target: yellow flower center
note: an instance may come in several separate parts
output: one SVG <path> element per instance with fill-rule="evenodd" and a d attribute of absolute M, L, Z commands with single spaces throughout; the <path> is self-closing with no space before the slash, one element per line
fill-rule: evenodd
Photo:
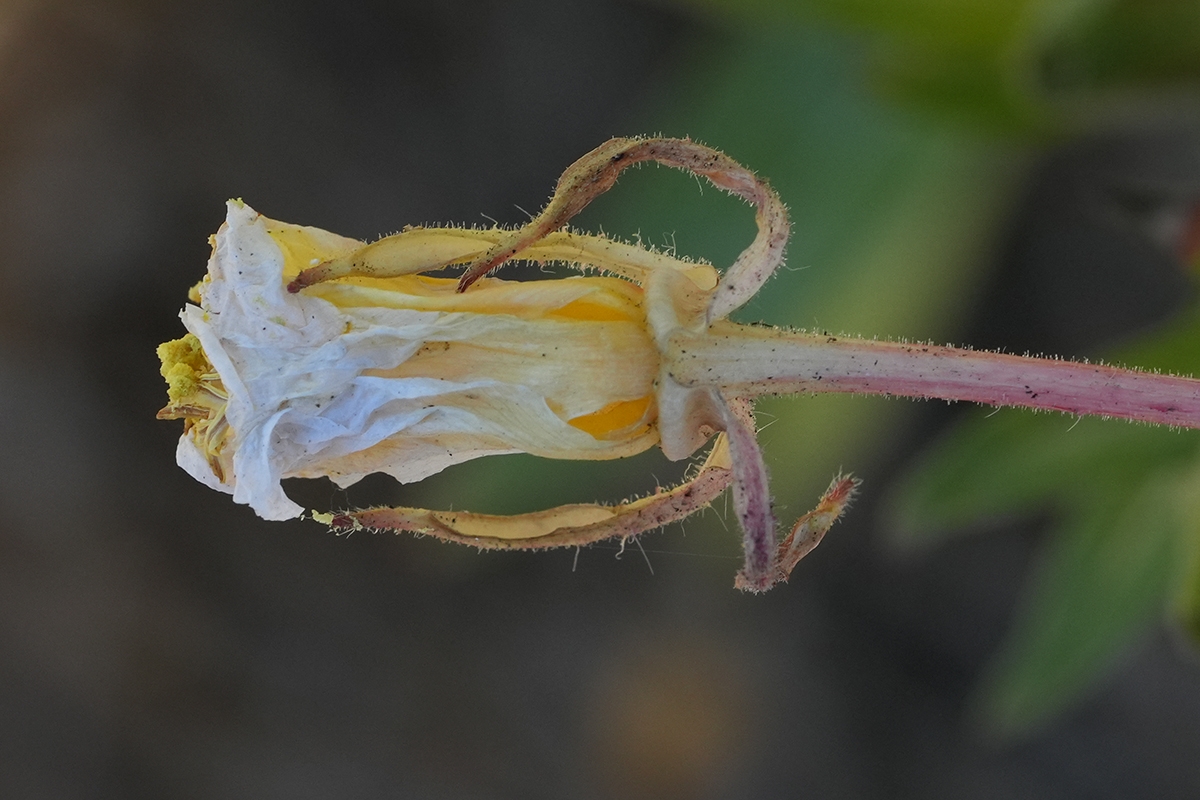
<path fill-rule="evenodd" d="M 182 338 L 166 342 L 158 347 L 157 353 L 162 363 L 160 371 L 168 385 L 168 405 L 158 412 L 158 419 L 183 419 L 185 423 L 185 434 L 192 436 L 206 456 L 218 480 L 224 480 L 224 471 L 220 461 L 221 451 L 231 432 L 225 417 L 228 395 L 219 377 L 206 356 L 197 337 L 189 333 Z"/>

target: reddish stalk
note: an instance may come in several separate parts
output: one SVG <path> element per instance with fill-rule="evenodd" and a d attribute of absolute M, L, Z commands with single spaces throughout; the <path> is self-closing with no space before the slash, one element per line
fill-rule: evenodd
<path fill-rule="evenodd" d="M 678 334 L 671 339 L 666 355 L 672 377 L 683 386 L 714 385 L 732 396 L 821 392 L 833 392 L 968 401 L 997 406 L 1013 406 L 1124 419 L 1189 428 L 1200 428 L 1200 380 L 1072 361 L 1027 357 L 925 344 L 866 340 L 720 322 L 701 335 Z"/>

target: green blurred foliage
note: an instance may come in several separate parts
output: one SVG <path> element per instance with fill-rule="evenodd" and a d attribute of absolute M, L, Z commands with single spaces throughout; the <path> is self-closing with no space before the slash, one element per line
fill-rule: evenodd
<path fill-rule="evenodd" d="M 726 13 L 808 23 L 826 21 L 866 35 L 875 85 L 893 99 L 1003 131 L 1037 135 L 1070 133 L 1150 113 L 1170 113 L 1200 75 L 1200 4 L 1190 0 L 941 0 L 696 0 L 696 4 Z"/>
<path fill-rule="evenodd" d="M 1017 734 L 1047 721 L 1074 702 L 1126 650 L 1130 642 L 1166 613 L 1174 613 L 1194 631 L 1200 630 L 1196 550 L 1200 543 L 1200 444 L 1193 433 L 1092 419 L 1071 420 L 1059 415 L 1006 410 L 998 413 L 978 411 L 951 432 L 900 485 L 894 487 L 892 500 L 899 542 L 908 546 L 927 545 L 977 525 L 979 520 L 1051 509 L 1055 519 L 1049 547 L 1031 583 L 1023 609 L 979 696 L 986 722 L 1003 734 Z M 1149 340 L 1120 354 L 1120 362 L 1184 373 L 1200 361 L 1200 310 L 1194 310 Z"/>

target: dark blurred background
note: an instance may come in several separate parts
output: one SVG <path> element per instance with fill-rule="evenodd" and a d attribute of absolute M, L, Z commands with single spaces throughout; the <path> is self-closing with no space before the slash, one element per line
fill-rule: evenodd
<path fill-rule="evenodd" d="M 1170 246 L 1181 224 L 1172 211 L 1200 195 L 1200 136 L 1192 89 L 1165 103 L 1080 107 L 1061 59 L 1044 65 L 1059 96 L 994 102 L 969 81 L 940 95 L 903 90 L 911 70 L 838 3 L 752 4 L 521 0 L 161 3 L 149 0 L 5 0 L 0 3 L 0 520 L 0 796 L 18 798 L 718 798 L 731 797 L 1092 798 L 1200 796 L 1200 665 L 1166 628 L 1149 627 L 1098 687 L 1064 714 L 1021 736 L 997 739 L 971 720 L 971 690 L 1006 630 L 1048 520 L 989 521 L 980 534 L 913 557 L 891 548 L 879 508 L 890 481 L 960 411 L 946 406 L 837 396 L 763 401 L 759 419 L 783 518 L 804 513 L 839 467 L 864 477 L 863 499 L 785 586 L 759 598 L 733 591 L 739 543 L 724 507 L 641 540 L 645 548 L 492 555 L 396 535 L 334 537 L 314 522 L 269 523 L 194 482 L 173 464 L 178 425 L 153 419 L 166 400 L 153 347 L 182 333 L 176 314 L 202 271 L 227 197 L 241 197 L 268 216 L 366 239 L 424 222 L 517 223 L 544 201 L 562 167 L 610 136 L 657 132 L 703 139 L 769 177 L 792 208 L 797 230 L 788 267 L 740 317 L 799 327 L 1088 356 L 1165 318 L 1192 297 L 1192 283 Z M 412 488 L 370 479 L 344 493 L 322 482 L 295 482 L 293 495 L 319 508 L 387 502 L 502 512 L 621 497 L 675 479 L 681 468 L 652 453 L 623 463 L 575 465 L 518 457 L 471 462 Z M 688 177 L 652 168 L 631 173 L 578 222 L 726 265 L 754 233 L 750 211 Z M 889 30 L 923 42 L 919 16 Z"/>

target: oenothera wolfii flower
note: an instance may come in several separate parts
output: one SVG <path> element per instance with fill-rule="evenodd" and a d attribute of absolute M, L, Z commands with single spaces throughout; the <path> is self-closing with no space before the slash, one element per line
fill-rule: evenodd
<path fill-rule="evenodd" d="M 546 210 L 520 229 L 411 228 L 369 244 L 320 230 L 270 220 L 239 201 L 229 202 L 227 221 L 213 239 L 209 270 L 181 314 L 188 335 L 159 347 L 171 402 L 158 416 L 186 421 L 177 460 L 192 476 L 270 519 L 296 518 L 304 511 L 281 490 L 282 478 L 327 476 L 343 487 L 377 471 L 409 483 L 476 456 L 520 452 L 561 459 L 618 459 L 658 445 L 671 460 L 687 459 L 716 435 L 706 458 L 684 484 L 620 504 L 579 504 L 508 517 L 403 507 L 314 515 L 339 531 L 360 528 L 417 532 L 487 548 L 575 547 L 611 537 L 626 539 L 703 509 L 731 484 L 746 557 L 736 585 L 759 592 L 786 578 L 844 511 L 858 482 L 838 475 L 818 504 L 779 543 L 763 459 L 756 441 L 751 402 L 756 395 L 831 391 L 965 400 L 1200 427 L 1200 382 L 1185 378 L 920 344 L 873 341 L 730 323 L 725 317 L 752 297 L 780 265 L 790 230 L 785 207 L 765 182 L 723 154 L 685 139 L 612 139 L 566 169 Z M 710 266 L 563 228 L 572 216 L 613 185 L 621 170 L 648 159 L 692 172 L 755 206 L 759 234 L 723 276 Z M 589 274 L 563 279 L 511 283 L 487 275 L 511 258 L 572 264 Z M 468 265 L 458 280 L 427 275 L 454 263 Z"/>

